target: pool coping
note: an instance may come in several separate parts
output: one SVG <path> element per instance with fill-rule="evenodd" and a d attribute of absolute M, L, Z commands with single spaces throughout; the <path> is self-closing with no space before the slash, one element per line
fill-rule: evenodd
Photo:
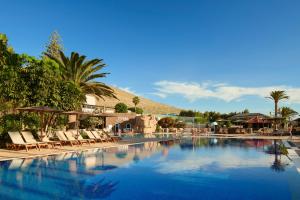
<path fill-rule="evenodd" d="M 14 156 L 1 159 L 0 162 L 1 162 L 18 159 L 27 159 L 38 158 L 42 157 L 51 156 L 68 153 L 81 152 L 87 151 L 93 149 L 106 149 L 119 147 L 124 145 L 128 146 L 145 143 L 146 142 L 159 142 L 170 141 L 180 139 L 178 138 L 147 138 L 151 140 L 147 140 L 146 141 L 144 137 L 144 141 L 133 141 L 127 140 L 116 143 L 111 143 L 107 145 L 109 146 L 94 146 L 88 147 L 90 146 L 84 146 L 84 149 L 72 149 L 66 150 L 66 149 L 58 152 L 44 153 L 31 155 L 27 155 L 15 157 Z M 235 136 L 229 137 L 213 135 L 203 135 L 199 136 L 184 136 L 181 138 L 217 138 L 238 139 L 267 139 L 272 140 L 272 138 L 258 138 L 254 136 L 251 137 L 247 136 L 248 137 Z M 293 158 L 296 159 L 300 159 L 300 148 L 298 147 L 293 147 L 287 142 L 292 142 L 292 141 L 285 139 L 281 139 L 288 150 L 290 152 L 294 155 Z M 13 151 L 2 149 L 2 151 L 6 151 L 9 153 L 24 153 L 26 154 L 28 152 L 23 152 Z M 299 163 L 299 167 L 300 169 L 300 165 Z M 58 149 L 60 148 L 55 148 Z"/>

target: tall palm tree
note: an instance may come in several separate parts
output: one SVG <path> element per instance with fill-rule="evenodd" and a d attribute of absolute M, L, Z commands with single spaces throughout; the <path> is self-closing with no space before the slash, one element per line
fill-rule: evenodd
<path fill-rule="evenodd" d="M 278 105 L 279 101 L 285 99 L 289 99 L 289 96 L 287 96 L 285 91 L 272 91 L 271 93 L 270 91 L 270 96 L 268 97 L 266 97 L 274 101 L 275 111 L 275 129 L 277 132 L 278 128 L 277 118 L 278 114 Z"/>
<path fill-rule="evenodd" d="M 275 109 L 275 117 L 279 116 L 278 115 L 278 104 L 280 100 L 289 99 L 289 96 L 287 96 L 285 91 L 273 91 L 271 92 L 269 97 L 266 97 L 274 101 Z"/>
<path fill-rule="evenodd" d="M 98 73 L 105 65 L 102 59 L 85 60 L 87 56 L 81 55 L 75 52 L 72 52 L 70 57 L 65 56 L 65 55 L 61 50 L 59 58 L 50 54 L 45 53 L 47 57 L 55 61 L 59 66 L 62 73 L 62 76 L 64 80 L 72 81 L 81 88 L 83 93 L 88 94 L 93 94 L 100 98 L 106 97 L 110 97 L 117 98 L 114 93 L 113 89 L 105 84 L 96 80 L 98 78 L 104 78 L 109 73 Z"/>

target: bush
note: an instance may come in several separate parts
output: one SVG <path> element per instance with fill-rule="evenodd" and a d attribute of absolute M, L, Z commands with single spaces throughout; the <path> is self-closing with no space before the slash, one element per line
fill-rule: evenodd
<path fill-rule="evenodd" d="M 174 119 L 169 117 L 165 117 L 167 118 L 163 118 L 158 121 L 158 124 L 163 128 L 171 128 L 175 126 L 175 124 L 176 124 Z"/>
<path fill-rule="evenodd" d="M 131 112 L 135 112 L 137 114 L 143 114 L 143 109 L 139 107 L 136 107 L 136 110 L 134 107 L 131 107 L 127 109 L 131 111 Z"/>
<path fill-rule="evenodd" d="M 8 131 L 20 131 L 21 129 L 21 121 L 20 114 L 9 114 L 2 116 L 0 119 L 0 147 L 4 147 L 6 145 L 4 144 L 10 141 L 10 139 L 8 133 Z"/>
<path fill-rule="evenodd" d="M 128 112 L 128 108 L 126 104 L 122 103 L 119 103 L 115 105 L 115 112 L 118 113 L 127 113 Z"/>

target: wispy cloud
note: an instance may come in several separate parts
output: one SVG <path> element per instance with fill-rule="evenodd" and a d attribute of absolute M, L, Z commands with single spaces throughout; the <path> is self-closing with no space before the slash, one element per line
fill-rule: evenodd
<path fill-rule="evenodd" d="M 120 89 L 124 91 L 132 94 L 137 96 L 141 96 L 141 95 L 137 93 L 137 92 L 133 90 L 129 87 L 117 87 Z"/>
<path fill-rule="evenodd" d="M 271 91 L 276 90 L 285 90 L 290 97 L 289 103 L 300 103 L 300 88 L 282 85 L 262 87 L 243 87 L 231 85 L 224 83 L 217 83 L 209 81 L 201 83 L 191 82 L 184 82 L 168 81 L 164 80 L 155 83 L 156 89 L 155 87 L 156 92 L 154 94 L 163 98 L 165 98 L 171 95 L 181 95 L 188 100 L 192 102 L 200 99 L 204 99 L 213 98 L 222 100 L 228 102 L 241 100 L 242 97 L 249 96 L 257 96 L 263 98 L 267 96 Z"/>

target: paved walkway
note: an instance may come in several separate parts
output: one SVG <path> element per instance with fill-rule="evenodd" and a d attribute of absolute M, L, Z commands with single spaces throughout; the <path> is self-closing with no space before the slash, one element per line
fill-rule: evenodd
<path fill-rule="evenodd" d="M 0 161 L 10 160 L 14 159 L 39 157 L 44 156 L 53 155 L 70 152 L 78 151 L 82 151 L 90 149 L 101 148 L 120 147 L 118 146 L 133 144 L 141 143 L 151 141 L 161 141 L 164 139 L 150 138 L 142 138 L 138 139 L 128 139 L 115 143 L 106 142 L 106 143 L 87 144 L 70 146 L 68 145 L 60 147 L 50 148 L 43 148 L 40 150 L 34 149 L 30 149 L 27 153 L 26 150 L 20 150 L 16 151 L 14 150 L 0 149 Z"/>

